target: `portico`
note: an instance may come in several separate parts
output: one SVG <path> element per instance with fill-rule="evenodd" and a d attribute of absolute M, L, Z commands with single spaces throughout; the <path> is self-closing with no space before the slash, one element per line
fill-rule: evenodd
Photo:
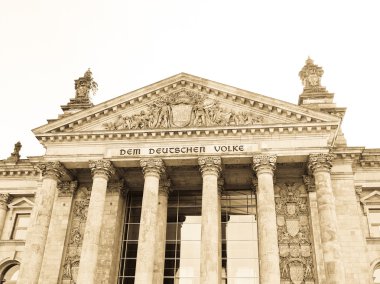
<path fill-rule="evenodd" d="M 22 263 L 19 283 L 122 283 L 195 283 L 262 283 L 350 283 L 348 253 L 340 228 L 348 225 L 339 219 L 342 198 L 336 201 L 336 196 L 354 184 L 352 180 L 343 187 L 342 174 L 351 171 L 344 180 L 352 178 L 352 154 L 347 158 L 344 139 L 340 126 L 344 109 L 335 107 L 332 94 L 320 85 L 320 68 L 309 59 L 300 74 L 304 87 L 299 103 L 295 105 L 183 73 L 94 106 L 89 98 L 90 86 L 94 83 L 90 70 L 80 79 L 75 98 L 62 108 L 64 112 L 59 118 L 34 130 L 35 135 L 46 148 L 46 154 L 37 163 L 42 174 L 32 218 L 33 227 L 27 237 L 23 257 L 34 259 L 33 263 Z M 363 260 L 366 254 L 357 249 L 357 253 Z M 354 225 L 359 227 L 360 222 L 353 218 Z"/>

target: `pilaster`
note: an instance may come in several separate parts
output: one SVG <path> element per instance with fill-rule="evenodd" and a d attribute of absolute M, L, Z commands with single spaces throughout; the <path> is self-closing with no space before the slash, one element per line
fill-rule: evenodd
<path fill-rule="evenodd" d="M 7 204 L 11 201 L 12 197 L 7 193 L 3 193 L 5 194 L 0 194 L 0 235 L 1 237 L 4 226 L 7 212 L 8 208 Z"/>
<path fill-rule="evenodd" d="M 156 240 L 157 240 L 155 256 L 154 267 L 153 283 L 163 283 L 164 278 L 165 256 L 166 234 L 167 222 L 167 218 L 168 198 L 170 191 L 171 181 L 165 177 L 161 177 L 159 185 L 158 199 L 157 222 L 157 233 Z"/>
<path fill-rule="evenodd" d="M 120 241 L 123 225 L 123 220 L 125 208 L 125 197 L 127 193 L 127 189 L 124 180 L 120 180 L 116 181 L 110 181 L 107 186 L 107 190 L 104 209 L 101 233 L 96 272 L 96 277 L 97 283 L 116 283 L 119 266 L 120 250 Z"/>

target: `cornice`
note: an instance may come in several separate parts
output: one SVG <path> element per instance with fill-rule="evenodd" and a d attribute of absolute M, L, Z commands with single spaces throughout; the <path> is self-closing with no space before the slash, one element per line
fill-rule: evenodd
<path fill-rule="evenodd" d="M 8 163 L 3 161 L 0 165 L 0 176 L 15 177 L 27 176 L 31 177 L 38 176 L 38 171 L 34 168 L 33 164 L 27 162 L 23 162 L 16 164 L 12 163 Z"/>
<path fill-rule="evenodd" d="M 363 147 L 348 147 L 346 148 L 335 148 L 331 150 L 331 154 L 332 153 L 336 155 L 336 159 L 353 160 L 353 161 L 358 160 L 359 160 L 365 148 Z"/>
<path fill-rule="evenodd" d="M 233 126 L 213 127 L 191 128 L 148 129 L 140 130 L 125 130 L 99 131 L 52 133 L 37 134 L 36 136 L 43 145 L 46 143 L 55 143 L 75 141 L 95 141 L 120 140 L 140 138 L 155 138 L 159 139 L 163 137 L 202 137 L 215 136 L 238 135 L 271 135 L 275 134 L 282 135 L 295 135 L 299 134 L 303 135 L 314 134 L 321 134 L 330 133 L 338 128 L 339 124 L 332 122 L 320 122 L 318 123 L 282 124 L 272 124 L 248 126 Z"/>
<path fill-rule="evenodd" d="M 112 113 L 138 103 L 149 101 L 182 88 L 192 89 L 205 94 L 212 94 L 215 96 L 255 108 L 267 110 L 289 118 L 294 117 L 297 121 L 304 122 L 315 122 L 326 121 L 339 122 L 340 119 L 332 115 L 311 110 L 297 105 L 271 98 L 255 93 L 236 88 L 194 76 L 182 73 L 148 86 L 115 98 L 99 104 L 91 108 L 81 111 L 70 116 L 59 119 L 37 128 L 32 131 L 37 135 L 49 132 L 64 132 L 72 129 L 76 126 L 91 122 Z"/>

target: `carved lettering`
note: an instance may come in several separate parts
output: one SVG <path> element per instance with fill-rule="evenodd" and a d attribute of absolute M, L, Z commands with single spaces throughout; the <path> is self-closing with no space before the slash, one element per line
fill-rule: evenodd
<path fill-rule="evenodd" d="M 225 153 L 244 152 L 253 151 L 249 148 L 256 145 L 211 145 L 207 146 L 193 146 L 171 147 L 144 148 L 122 148 L 117 150 L 119 156 L 128 156 L 151 155 L 162 155 L 183 154 L 191 154 L 196 153 L 194 154 L 205 153 Z"/>

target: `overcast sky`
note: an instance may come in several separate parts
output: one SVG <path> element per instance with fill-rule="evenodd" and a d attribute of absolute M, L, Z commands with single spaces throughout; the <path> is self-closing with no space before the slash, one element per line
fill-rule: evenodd
<path fill-rule="evenodd" d="M 380 148 L 379 120 L 380 34 L 380 2 L 376 1 L 188 1 L 104 1 L 0 0 L 0 94 L 1 98 L 0 123 L 1 136 L 0 159 L 7 158 L 13 150 L 14 143 L 20 140 L 23 145 L 21 152 L 22 157 L 44 155 L 44 150 L 30 130 L 46 123 L 46 119 L 56 118 L 61 112 L 60 106 L 65 104 L 75 96 L 74 81 L 90 67 L 100 90 L 92 101 L 96 104 L 179 73 L 184 72 L 297 104 L 302 87 L 298 74 L 309 55 L 325 72 L 321 83 L 334 93 L 337 106 L 348 108 L 342 129 L 350 146 L 365 146 L 369 148 Z"/>

